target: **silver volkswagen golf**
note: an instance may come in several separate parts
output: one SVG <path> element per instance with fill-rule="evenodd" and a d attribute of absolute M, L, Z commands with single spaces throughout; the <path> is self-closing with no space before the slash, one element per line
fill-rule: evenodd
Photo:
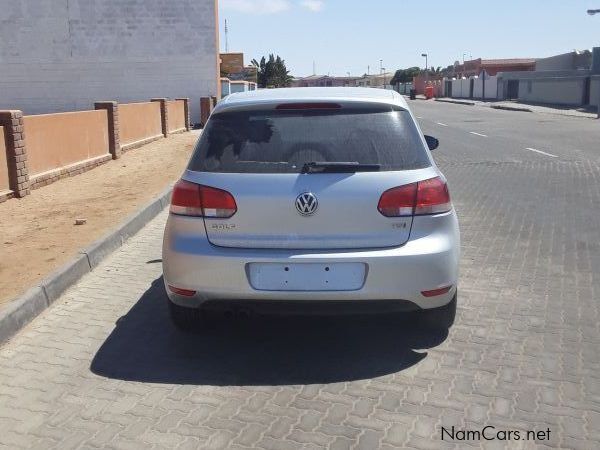
<path fill-rule="evenodd" d="M 423 135 L 402 96 L 389 90 L 350 88 L 292 88 L 255 91 L 231 95 L 217 105 L 206 125 L 186 171 L 174 187 L 163 247 L 164 281 L 173 321 L 179 328 L 189 328 L 210 308 L 285 310 L 289 306 L 306 313 L 325 310 L 340 314 L 357 311 L 413 311 L 437 326 L 450 327 L 455 317 L 459 255 L 459 228 L 445 179 L 429 154 L 437 145 L 437 139 Z"/>

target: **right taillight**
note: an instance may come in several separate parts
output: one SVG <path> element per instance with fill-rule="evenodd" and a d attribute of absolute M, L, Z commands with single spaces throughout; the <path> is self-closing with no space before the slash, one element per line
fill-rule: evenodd
<path fill-rule="evenodd" d="M 170 211 L 172 214 L 189 216 L 226 219 L 232 217 L 237 211 L 237 206 L 234 198 L 229 192 L 219 189 L 207 186 L 200 185 L 183 180 L 179 180 L 174 186 L 172 195 Z"/>
<path fill-rule="evenodd" d="M 452 208 L 450 197 L 447 185 L 440 177 L 434 178 L 418 182 L 417 197 L 415 207 L 415 215 L 424 215 L 442 213 L 450 211 Z"/>
<path fill-rule="evenodd" d="M 417 215 L 426 215 L 446 212 L 451 210 L 452 206 L 448 189 L 446 184 L 440 177 L 434 178 L 394 188 L 383 193 L 379 201 L 378 208 L 381 214 L 387 217 L 399 217 Z"/>

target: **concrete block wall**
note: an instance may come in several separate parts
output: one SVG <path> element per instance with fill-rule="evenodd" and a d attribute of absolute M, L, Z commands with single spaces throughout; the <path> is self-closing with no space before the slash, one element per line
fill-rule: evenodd
<path fill-rule="evenodd" d="M 595 105 L 597 108 L 600 107 L 600 75 L 596 75 L 591 77 L 590 92 L 590 105 Z"/>
<path fill-rule="evenodd" d="M 520 72 L 502 73 L 498 74 L 498 98 L 504 100 L 507 95 L 509 81 L 518 81 L 518 99 L 522 101 L 545 104 L 555 104 L 567 106 L 580 106 L 587 103 L 585 94 L 587 79 L 591 77 L 590 104 L 594 104 L 598 101 L 594 99 L 594 74 L 588 70 L 556 70 L 554 71 Z"/>
<path fill-rule="evenodd" d="M 218 41 L 216 0 L 0 0 L 0 109 L 18 108 L 26 114 L 33 114 L 90 109 L 98 98 L 109 98 L 124 103 L 159 95 L 171 98 L 190 97 L 190 113 L 192 122 L 200 122 L 200 97 L 218 95 Z"/>
<path fill-rule="evenodd" d="M 527 102 L 538 103 L 544 103 L 571 106 L 580 106 L 582 103 L 585 81 L 583 77 L 574 77 L 568 78 L 551 78 L 543 79 L 519 80 L 519 100 Z"/>

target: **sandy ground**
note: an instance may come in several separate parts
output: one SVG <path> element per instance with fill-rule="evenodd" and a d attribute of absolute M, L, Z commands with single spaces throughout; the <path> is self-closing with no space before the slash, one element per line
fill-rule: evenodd
<path fill-rule="evenodd" d="M 198 136 L 198 131 L 171 136 L 127 152 L 118 160 L 110 162 L 78 176 L 65 179 L 33 191 L 23 199 L 12 199 L 0 204 L 0 306 L 23 293 L 53 271 L 65 263 L 79 251 L 114 228 L 130 214 L 144 205 L 178 179 L 187 164 L 194 144 Z M 75 220 L 81 218 L 87 219 L 86 225 L 76 226 Z"/>

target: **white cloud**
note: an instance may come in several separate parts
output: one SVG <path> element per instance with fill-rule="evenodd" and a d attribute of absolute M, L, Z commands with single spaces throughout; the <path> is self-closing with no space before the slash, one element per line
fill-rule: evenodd
<path fill-rule="evenodd" d="M 303 0 L 301 3 L 302 6 L 307 9 L 313 12 L 318 12 L 322 10 L 324 6 L 324 1 L 320 0 Z"/>
<path fill-rule="evenodd" d="M 257 14 L 273 14 L 288 10 L 291 6 L 289 0 L 220 0 L 220 6 L 225 10 L 231 10 L 244 13 Z"/>

